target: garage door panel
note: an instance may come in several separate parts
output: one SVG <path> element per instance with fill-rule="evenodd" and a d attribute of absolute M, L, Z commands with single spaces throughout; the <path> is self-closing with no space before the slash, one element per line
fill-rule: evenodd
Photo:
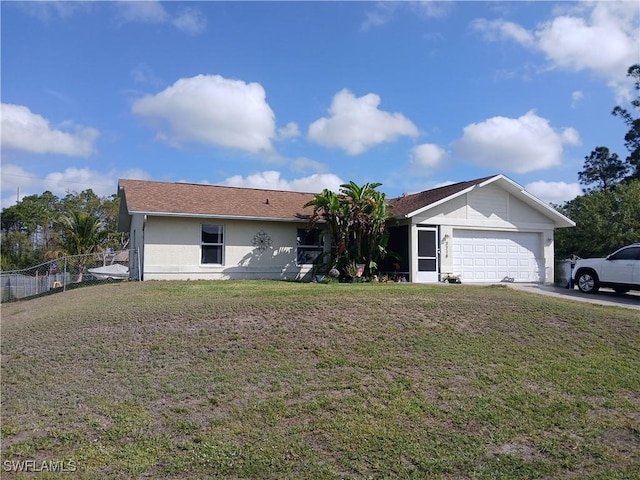
<path fill-rule="evenodd" d="M 536 257 L 541 256 L 540 235 L 535 233 L 515 232 L 498 232 L 463 230 L 456 229 L 453 233 L 452 262 L 455 273 L 459 273 L 464 282 L 493 282 L 504 281 L 535 282 L 540 281 L 541 259 Z"/>

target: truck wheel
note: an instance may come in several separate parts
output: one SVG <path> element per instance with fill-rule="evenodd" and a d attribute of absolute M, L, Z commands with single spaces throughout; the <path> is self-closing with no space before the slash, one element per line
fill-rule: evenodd
<path fill-rule="evenodd" d="M 599 289 L 599 281 L 597 276 L 595 272 L 588 270 L 578 272 L 576 279 L 576 283 L 580 291 L 584 293 L 596 293 Z"/>

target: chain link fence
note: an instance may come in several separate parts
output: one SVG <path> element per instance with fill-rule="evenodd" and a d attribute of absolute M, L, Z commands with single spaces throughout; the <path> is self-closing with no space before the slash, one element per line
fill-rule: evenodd
<path fill-rule="evenodd" d="M 99 284 L 106 282 L 140 279 L 140 271 L 137 250 L 124 250 L 63 257 L 31 267 L 26 269 L 0 272 L 1 301 L 4 303 L 64 291 L 68 289 Z"/>

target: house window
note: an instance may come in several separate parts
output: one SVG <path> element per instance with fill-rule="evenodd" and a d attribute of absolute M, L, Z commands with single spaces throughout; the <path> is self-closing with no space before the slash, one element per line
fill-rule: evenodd
<path fill-rule="evenodd" d="M 324 250 L 323 243 L 323 232 L 319 229 L 313 229 L 308 231 L 305 229 L 297 229 L 297 250 L 296 254 L 297 264 L 314 264 L 321 263 L 323 258 L 322 255 Z"/>
<path fill-rule="evenodd" d="M 201 224 L 201 264 L 217 264 L 221 265 L 223 262 L 223 250 L 224 246 L 223 239 L 223 226 L 214 224 Z"/>

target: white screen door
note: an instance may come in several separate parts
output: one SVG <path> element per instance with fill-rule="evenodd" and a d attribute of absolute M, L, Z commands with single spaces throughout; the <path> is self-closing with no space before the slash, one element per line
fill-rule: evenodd
<path fill-rule="evenodd" d="M 439 280 L 438 275 L 438 254 L 437 231 L 437 227 L 418 227 L 418 282 L 436 282 Z"/>

